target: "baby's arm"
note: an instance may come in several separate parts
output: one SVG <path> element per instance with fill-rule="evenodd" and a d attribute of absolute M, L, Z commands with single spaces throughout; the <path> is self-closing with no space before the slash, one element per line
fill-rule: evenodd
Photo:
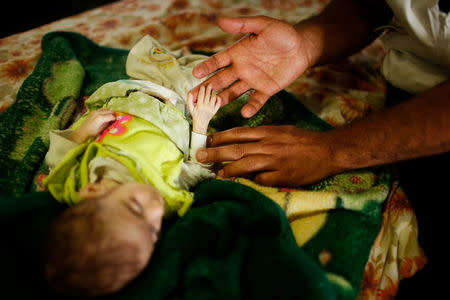
<path fill-rule="evenodd" d="M 191 94 L 189 94 L 188 101 L 188 105 L 192 118 L 192 123 L 191 142 L 189 154 L 189 160 L 197 162 L 195 155 L 198 149 L 206 147 L 207 131 L 208 125 L 211 119 L 221 106 L 221 98 L 215 94 L 215 92 L 209 84 L 206 89 L 203 85 L 200 88 L 196 104 L 195 105 Z"/>
<path fill-rule="evenodd" d="M 194 186 L 200 182 L 209 179 L 214 178 L 215 174 L 211 170 L 213 164 L 202 164 L 197 161 L 195 156 L 198 149 L 206 147 L 207 131 L 208 125 L 211 119 L 221 106 L 221 98 L 216 95 L 210 84 L 208 87 L 202 86 L 200 88 L 196 104 L 191 97 L 188 97 L 188 106 L 192 116 L 193 126 L 191 134 L 191 140 L 189 152 L 189 159 L 182 165 L 182 169 L 179 178 L 180 187 L 186 190 L 190 190 Z"/>
<path fill-rule="evenodd" d="M 71 138 L 72 141 L 78 144 L 84 143 L 90 138 L 98 136 L 103 130 L 107 128 L 111 122 L 115 120 L 114 112 L 106 108 L 101 108 L 101 109 L 91 112 L 81 124 L 78 128 L 76 128 Z"/>
<path fill-rule="evenodd" d="M 46 156 L 45 160 L 50 169 L 52 169 L 61 162 L 67 152 L 76 147 L 80 144 L 86 141 L 91 137 L 95 137 L 104 130 L 109 123 L 115 119 L 114 112 L 104 108 L 90 113 L 77 129 L 55 130 L 50 131 L 49 135 L 50 143 L 48 152 Z"/>
<path fill-rule="evenodd" d="M 189 108 L 192 118 L 192 131 L 198 134 L 206 135 L 207 131 L 208 125 L 211 119 L 219 109 L 221 104 L 221 98 L 215 94 L 215 92 L 212 88 L 211 84 L 206 87 L 206 90 L 203 84 L 200 88 L 196 104 L 195 105 L 191 94 L 189 94 L 188 100 L 188 104 Z"/>

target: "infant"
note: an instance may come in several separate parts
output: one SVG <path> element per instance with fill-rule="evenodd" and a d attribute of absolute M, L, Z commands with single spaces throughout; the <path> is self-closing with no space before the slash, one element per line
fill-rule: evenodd
<path fill-rule="evenodd" d="M 166 132 L 153 124 L 164 120 L 172 125 L 178 125 L 169 117 L 178 113 L 174 106 L 156 97 L 145 97 L 144 93 L 135 99 L 129 95 L 144 91 L 148 83 L 140 81 L 125 81 L 117 84 L 127 86 L 123 97 L 106 97 L 107 103 L 98 108 L 95 94 L 86 103 L 92 109 L 69 131 L 56 136 L 57 149 L 61 139 L 69 140 L 72 146 L 68 148 L 62 147 L 66 153 L 54 155 L 56 144 L 50 144 L 49 156 L 63 156 L 62 161 L 51 165 L 52 170 L 45 184 L 55 197 L 72 205 L 54 220 L 44 241 L 44 274 L 52 290 L 58 294 L 79 297 L 92 297 L 111 293 L 119 290 L 136 277 L 148 265 L 160 232 L 163 216 L 176 212 L 182 216 L 192 201 L 189 187 L 211 175 L 209 171 L 187 183 L 181 184 L 178 177 L 192 170 L 198 172 L 206 167 L 195 162 L 195 148 L 205 147 L 207 128 L 210 120 L 220 107 L 221 100 L 210 86 L 201 86 L 196 103 L 189 96 L 187 104 L 192 120 L 191 148 L 188 161 L 184 161 L 183 154 Z M 146 120 L 137 116 L 140 112 L 133 114 L 113 111 L 115 98 L 128 104 L 135 102 L 159 101 L 157 113 L 164 116 L 160 119 Z M 192 147 L 193 141 L 202 136 L 202 144 Z M 101 90 L 111 86 L 107 84 L 98 91 L 104 94 Z"/>

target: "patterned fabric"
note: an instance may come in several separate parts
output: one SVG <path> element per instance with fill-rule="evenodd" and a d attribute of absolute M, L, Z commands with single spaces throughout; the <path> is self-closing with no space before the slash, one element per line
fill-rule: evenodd
<path fill-rule="evenodd" d="M 201 0 L 170 0 L 166 1 L 138 0 L 123 0 L 19 34 L 0 39 L 0 112 L 5 110 L 14 102 L 18 91 L 25 78 L 30 74 L 41 54 L 41 38 L 46 32 L 58 30 L 75 31 L 83 34 L 102 45 L 125 49 L 129 49 L 147 33 L 172 49 L 179 49 L 186 46 L 192 49 L 207 51 L 218 51 L 238 40 L 241 36 L 225 34 L 214 24 L 218 16 L 266 15 L 294 23 L 319 12 L 330 0 L 304 0 L 300 1 L 258 0 L 233 1 Z M 384 104 L 385 83 L 377 71 L 385 54 L 380 41 L 376 41 L 361 52 L 338 64 L 320 67 L 309 70 L 291 85 L 287 89 L 322 119 L 334 126 L 339 126 L 360 118 L 372 111 L 381 109 Z M 394 184 L 389 200 L 385 203 L 383 215 L 384 220 L 382 229 L 373 248 L 366 270 L 361 298 L 383 299 L 397 291 L 399 278 L 411 276 L 423 266 L 426 259 L 418 245 L 415 236 L 418 229 L 412 209 L 406 209 L 408 201 L 398 186 Z M 321 253 L 321 259 L 325 262 L 333 258 L 327 253 Z M 405 247 L 408 240 L 414 241 L 409 243 L 407 250 L 398 251 L 399 246 Z M 287 191 L 280 189 L 276 197 L 283 196 Z M 355 182 L 363 181 L 362 177 L 354 177 Z M 390 268 L 379 268 L 386 263 Z"/>
<path fill-rule="evenodd" d="M 367 263 L 373 243 L 380 230 L 382 218 L 382 204 L 388 197 L 391 185 L 391 171 L 385 167 L 356 170 L 335 175 L 325 179 L 315 184 L 296 189 L 263 187 L 243 178 L 236 178 L 237 182 L 247 185 L 261 192 L 279 204 L 286 214 L 298 245 L 307 253 L 316 264 L 320 265 L 338 294 L 338 299 L 354 299 L 360 290 L 364 272 L 364 267 Z M 261 110 L 253 117 L 238 125 L 253 126 L 275 124 L 289 124 L 312 130 L 329 130 L 330 126 L 318 118 L 303 106 L 292 96 L 288 93 L 278 93 L 270 98 Z M 236 125 L 229 120 L 238 119 L 242 106 L 248 101 L 249 97 L 241 97 L 219 110 L 210 125 L 213 129 L 222 130 Z"/>
<path fill-rule="evenodd" d="M 45 180 L 44 183 L 58 201 L 65 202 L 71 205 L 81 201 L 77 192 L 89 183 L 89 163 L 96 157 L 111 157 L 125 166 L 138 182 L 149 183 L 160 191 L 166 203 L 166 216 L 177 211 L 180 216 L 184 214 L 192 202 L 192 197 L 190 193 L 179 188 L 175 183 L 180 174 L 183 161 L 183 155 L 172 139 L 168 138 L 170 133 L 184 136 L 187 141 L 186 152 L 189 146 L 189 126 L 185 118 L 174 107 L 165 104 L 155 98 L 140 91 L 141 87 L 131 81 L 118 81 L 102 85 L 86 102 L 89 111 L 73 125 L 73 129 L 83 122 L 85 117 L 93 110 L 103 107 L 122 113 L 120 122 L 114 123 L 94 142 L 83 143 L 70 151 Z M 158 125 L 166 123 L 174 125 L 169 129 L 177 131 L 168 133 Z"/>
<path fill-rule="evenodd" d="M 417 221 L 408 200 L 396 181 L 391 189 L 391 193 L 386 201 L 383 216 L 383 221 L 382 228 L 373 246 L 369 260 L 367 264 L 361 290 L 358 299 L 393 299 L 397 293 L 399 280 L 410 277 L 425 266 L 427 262 L 426 256 L 418 244 L 417 237 Z"/>
<path fill-rule="evenodd" d="M 100 88 L 85 102 L 88 113 L 103 107 L 106 107 L 112 110 L 129 114 L 134 115 L 151 122 L 163 131 L 177 146 L 184 154 L 189 155 L 189 142 L 190 132 L 189 123 L 181 112 L 171 105 L 167 105 L 163 103 L 157 98 L 153 97 L 146 88 L 149 87 L 139 81 L 127 80 L 123 81 L 121 80 L 115 82 L 107 83 Z"/>
<path fill-rule="evenodd" d="M 187 55 L 171 51 L 162 45 L 152 37 L 146 35 L 132 48 L 128 56 L 126 66 L 127 73 L 131 78 L 148 81 L 160 85 L 177 93 L 184 103 L 187 103 L 187 95 L 190 90 L 204 81 L 204 78 L 199 79 L 192 75 L 193 68 L 208 57 L 204 55 L 193 54 Z"/>
<path fill-rule="evenodd" d="M 417 220 L 407 198 L 396 180 L 391 188 L 390 194 L 384 203 L 382 227 L 374 243 L 365 271 L 360 293 L 356 299 L 360 300 L 371 299 L 394 299 L 397 292 L 399 281 L 404 278 L 409 278 L 426 265 L 427 257 L 418 244 L 417 237 Z M 237 179 L 236 181 L 254 188 L 273 200 L 283 208 L 289 220 L 298 244 L 303 245 L 309 241 L 320 229 L 326 223 L 327 211 L 334 207 L 337 197 L 336 192 L 323 192 L 319 194 L 296 189 L 263 187 L 245 179 Z M 323 266 L 327 265 L 334 259 L 331 251 L 325 250 L 319 254 L 318 259 Z M 349 181 L 359 187 L 365 180 L 359 176 L 350 176 Z"/>

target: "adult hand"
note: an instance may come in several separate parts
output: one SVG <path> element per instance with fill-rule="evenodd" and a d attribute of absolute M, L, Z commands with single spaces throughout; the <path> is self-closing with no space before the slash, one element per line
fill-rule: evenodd
<path fill-rule="evenodd" d="M 263 126 L 259 127 L 240 127 L 216 133 L 209 138 L 208 143 L 209 148 L 199 150 L 196 156 L 198 161 L 202 163 L 224 161 L 232 161 L 219 171 L 218 175 L 225 178 L 243 176 L 250 176 L 254 181 L 263 185 L 274 186 L 298 186 L 313 183 L 341 171 L 333 162 L 333 145 L 330 134 L 326 132 L 316 132 L 303 130 L 293 126 Z"/>
<path fill-rule="evenodd" d="M 250 33 L 229 48 L 212 56 L 194 68 L 193 73 L 197 78 L 202 78 L 214 72 L 219 71 L 204 82 L 205 85 L 212 84 L 214 90 L 219 91 L 222 99 L 222 106 L 228 103 L 252 88 L 255 92 L 251 96 L 250 101 L 241 110 L 242 116 L 248 118 L 254 115 L 265 103 L 269 97 L 288 86 L 293 81 L 302 74 L 309 65 L 307 48 L 305 43 L 292 25 L 282 21 L 262 16 L 256 17 L 234 18 L 220 18 L 217 23 L 226 33 Z M 195 99 L 200 87 L 196 87 L 191 92 Z"/>

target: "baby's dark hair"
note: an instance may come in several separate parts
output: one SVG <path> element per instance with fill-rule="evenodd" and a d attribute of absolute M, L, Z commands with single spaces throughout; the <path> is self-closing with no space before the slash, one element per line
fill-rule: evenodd
<path fill-rule="evenodd" d="M 144 224 L 138 223 L 134 224 L 118 224 L 113 220 L 103 213 L 104 209 L 96 199 L 88 199 L 67 209 L 53 221 L 43 242 L 43 263 L 44 275 L 52 291 L 60 295 L 82 298 L 88 298 L 112 293 L 119 290 L 136 277 L 146 266 L 150 258 L 149 244 L 150 240 L 150 228 Z M 129 230 L 138 230 L 131 238 L 128 234 Z"/>

